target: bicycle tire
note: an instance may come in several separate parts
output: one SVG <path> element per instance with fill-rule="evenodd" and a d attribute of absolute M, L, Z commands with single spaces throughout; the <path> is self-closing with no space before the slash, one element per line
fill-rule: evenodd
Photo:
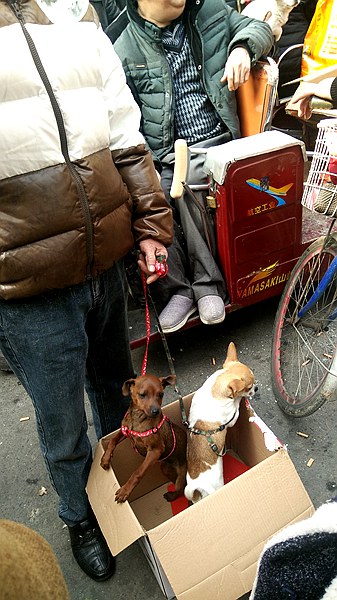
<path fill-rule="evenodd" d="M 306 305 L 331 262 L 337 255 L 337 235 L 332 233 L 327 243 L 325 236 L 320 237 L 307 248 L 298 260 L 291 273 L 280 300 L 274 323 L 271 360 L 272 380 L 272 388 L 278 405 L 285 414 L 295 417 L 302 417 L 310 415 L 320 408 L 326 401 L 337 398 L 337 319 L 327 322 L 327 316 L 332 314 L 336 309 L 337 272 L 332 278 L 323 294 L 301 319 L 298 319 L 298 311 Z"/>

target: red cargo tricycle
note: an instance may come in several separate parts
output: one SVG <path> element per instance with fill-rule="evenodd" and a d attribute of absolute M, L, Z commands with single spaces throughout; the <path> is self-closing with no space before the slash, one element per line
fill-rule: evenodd
<path fill-rule="evenodd" d="M 330 396 L 337 392 L 337 379 L 332 374 L 336 348 L 324 350 L 327 329 L 330 339 L 337 339 L 335 335 L 330 335 L 334 327 L 333 321 L 319 323 L 316 315 L 315 344 L 325 356 L 317 358 L 311 351 L 313 340 L 301 338 L 295 328 L 287 328 L 289 316 L 287 309 L 290 304 L 289 290 L 301 289 L 300 297 L 305 298 L 305 280 L 314 286 L 337 252 L 337 243 L 333 233 L 334 221 L 329 230 L 329 218 L 302 205 L 304 171 L 308 164 L 304 142 L 279 130 L 272 129 L 258 133 L 228 142 L 223 145 L 205 149 L 205 169 L 208 175 L 207 201 L 212 208 L 216 233 L 218 263 L 226 282 L 229 299 L 226 309 L 227 313 L 283 294 L 275 322 L 272 346 L 272 383 L 277 402 L 283 411 L 294 416 L 305 416 L 315 410 L 328 398 L 324 391 L 328 381 Z M 329 240 L 331 250 L 326 251 L 319 270 L 314 275 L 311 260 L 305 276 L 299 282 L 298 273 L 303 271 L 301 262 L 303 253 L 315 243 L 313 250 L 308 250 L 310 256 L 320 257 L 325 239 Z M 146 335 L 141 335 L 131 341 L 132 349 L 146 343 Z M 191 327 L 200 323 L 199 318 L 191 318 L 184 327 Z M 152 331 L 151 340 L 160 338 L 159 331 Z M 334 278 L 329 289 L 337 291 Z M 306 328 L 311 326 L 308 319 L 301 324 Z M 334 305 L 337 296 L 331 291 Z M 186 192 L 193 191 L 193 185 Z M 317 334 L 321 343 L 317 344 Z"/>
<path fill-rule="evenodd" d="M 226 309 L 226 313 L 266 300 L 281 293 L 295 263 L 303 251 L 303 244 L 307 244 L 319 235 L 321 225 L 312 218 L 302 224 L 303 207 L 301 203 L 304 173 L 304 165 L 306 157 L 304 143 L 280 131 L 269 131 L 232 141 L 206 150 L 205 165 L 209 175 L 207 198 L 212 207 L 216 233 L 218 262 L 226 282 L 229 299 Z M 141 335 L 131 341 L 131 347 L 135 348 L 145 343 L 146 337 Z M 199 318 L 191 318 L 184 328 L 200 323 Z M 159 339 L 159 333 L 155 330 L 151 335 L 151 340 Z"/>

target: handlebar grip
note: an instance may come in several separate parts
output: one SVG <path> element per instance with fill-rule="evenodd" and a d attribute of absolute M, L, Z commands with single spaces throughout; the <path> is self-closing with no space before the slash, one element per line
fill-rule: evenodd
<path fill-rule="evenodd" d="M 185 182 L 186 177 L 187 173 L 188 163 L 188 150 L 186 141 L 182 139 L 177 139 L 174 144 L 175 156 L 175 161 L 174 170 L 170 192 L 170 196 L 174 199 L 178 199 L 182 196 L 183 192 L 183 187 L 182 183 Z"/>
<path fill-rule="evenodd" d="M 309 101 L 309 105 L 310 109 L 314 111 L 314 110 L 319 109 L 323 111 L 326 110 L 332 110 L 333 106 L 332 102 L 317 96 L 312 96 Z M 285 111 L 288 115 L 297 117 L 298 115 L 297 111 L 295 110 L 290 110 L 286 108 Z"/>
<path fill-rule="evenodd" d="M 309 103 L 311 109 L 313 110 L 315 109 L 330 110 L 334 107 L 333 106 L 332 102 L 322 98 L 316 96 L 312 96 Z"/>

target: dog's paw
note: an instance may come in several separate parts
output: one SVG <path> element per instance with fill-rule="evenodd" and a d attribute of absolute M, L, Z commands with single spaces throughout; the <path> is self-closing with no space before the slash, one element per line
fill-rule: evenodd
<path fill-rule="evenodd" d="M 162 495 L 168 502 L 172 502 L 178 498 L 178 497 L 182 495 L 180 494 L 175 491 L 169 491 Z"/>
<path fill-rule="evenodd" d="M 105 460 L 104 455 L 101 460 L 100 465 L 104 470 L 108 470 L 110 466 L 110 459 L 106 459 Z"/>
<path fill-rule="evenodd" d="M 203 495 L 201 491 L 197 489 L 193 491 L 193 496 L 192 494 L 191 502 L 194 504 L 198 502 L 204 497 L 209 494 L 207 494 Z"/>
<path fill-rule="evenodd" d="M 124 502 L 128 499 L 129 495 L 129 494 L 123 487 L 118 490 L 117 491 L 115 495 L 115 501 L 118 503 L 122 503 Z"/>

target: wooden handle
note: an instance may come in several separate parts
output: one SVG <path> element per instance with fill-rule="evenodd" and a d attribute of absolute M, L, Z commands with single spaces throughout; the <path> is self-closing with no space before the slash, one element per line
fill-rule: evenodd
<path fill-rule="evenodd" d="M 173 199 L 178 199 L 182 196 L 184 189 L 182 184 L 186 179 L 188 164 L 188 150 L 186 141 L 182 139 L 177 139 L 174 144 L 175 156 L 175 163 L 173 177 L 171 186 L 170 195 Z"/>

